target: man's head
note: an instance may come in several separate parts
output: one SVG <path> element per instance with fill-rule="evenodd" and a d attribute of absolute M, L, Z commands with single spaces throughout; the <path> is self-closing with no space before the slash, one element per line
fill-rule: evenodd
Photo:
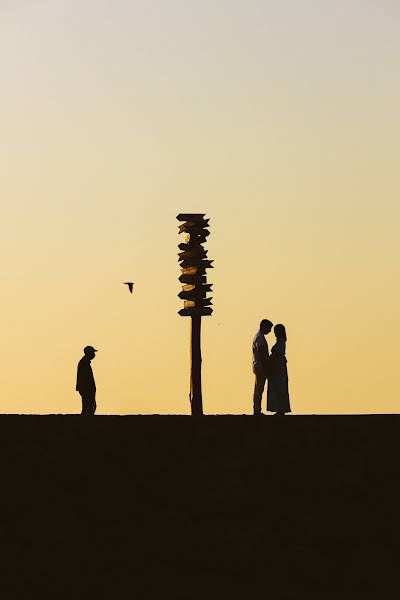
<path fill-rule="evenodd" d="M 95 357 L 95 353 L 98 351 L 91 346 L 87 346 L 84 348 L 84 352 L 85 356 L 91 360 Z"/>
<path fill-rule="evenodd" d="M 264 335 L 268 334 L 271 330 L 273 325 L 273 323 L 267 319 L 263 319 L 260 323 L 260 330 Z"/>

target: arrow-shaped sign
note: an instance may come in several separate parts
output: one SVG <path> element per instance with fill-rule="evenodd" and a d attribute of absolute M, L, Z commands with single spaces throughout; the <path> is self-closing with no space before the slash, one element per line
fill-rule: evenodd
<path fill-rule="evenodd" d="M 183 285 L 182 291 L 186 292 L 198 289 L 208 292 L 212 292 L 212 285 L 214 284 L 203 284 L 205 285 L 197 284 L 199 285 L 191 284 L 186 284 L 188 285 Z"/>
<path fill-rule="evenodd" d="M 186 308 L 182 309 L 177 313 L 181 316 L 186 316 L 190 317 L 195 316 L 211 316 L 214 309 L 207 307 L 203 308 Z"/>
<path fill-rule="evenodd" d="M 176 217 L 178 221 L 191 221 L 189 222 L 203 221 L 206 214 L 202 213 L 186 213 L 184 214 L 180 214 Z"/>
<path fill-rule="evenodd" d="M 200 248 L 194 250 L 188 251 L 184 251 L 180 253 L 178 253 L 179 259 L 180 261 L 185 260 L 189 260 L 194 258 L 203 259 L 201 258 L 206 258 L 208 251 L 203 249 L 204 248 L 198 247 Z"/>
<path fill-rule="evenodd" d="M 197 240 L 187 243 L 182 243 L 178 245 L 178 247 L 181 251 L 186 252 L 195 251 L 199 250 L 200 251 L 206 252 L 208 251 L 203 248 L 202 243 L 197 242 Z"/>
<path fill-rule="evenodd" d="M 193 259 L 181 261 L 181 268 L 186 269 L 184 268 L 196 267 L 200 269 L 204 269 L 213 268 L 212 262 L 213 264 L 214 260 L 206 260 L 202 259 L 192 258 Z"/>
<path fill-rule="evenodd" d="M 179 278 L 180 283 L 185 283 L 195 285 L 203 283 L 205 284 L 207 280 L 207 279 L 206 275 L 194 274 L 182 274 Z M 182 269 L 182 271 L 186 270 L 187 269 Z"/>
<path fill-rule="evenodd" d="M 202 294 L 199 293 L 195 294 L 194 291 L 183 291 L 178 294 L 178 298 L 185 300 L 190 300 L 194 301 L 198 298 L 199 300 L 201 297 L 205 298 L 206 296 L 206 292 Z"/>
<path fill-rule="evenodd" d="M 196 301 L 190 300 L 185 300 L 184 303 L 184 308 L 193 308 L 198 307 L 196 308 L 210 306 L 212 303 L 212 299 L 196 299 Z"/>
<path fill-rule="evenodd" d="M 183 291 L 178 294 L 178 297 L 184 300 L 192 300 L 197 303 L 198 300 L 205 299 L 208 292 L 210 291 L 194 288 L 196 289 L 194 289 L 190 291 Z"/>

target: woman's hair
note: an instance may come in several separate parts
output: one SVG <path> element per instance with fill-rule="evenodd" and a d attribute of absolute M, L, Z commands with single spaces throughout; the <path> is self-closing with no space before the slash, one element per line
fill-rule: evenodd
<path fill-rule="evenodd" d="M 287 339 L 286 332 L 285 328 L 283 324 L 276 324 L 274 328 L 274 332 L 277 338 L 282 338 L 286 341 Z"/>

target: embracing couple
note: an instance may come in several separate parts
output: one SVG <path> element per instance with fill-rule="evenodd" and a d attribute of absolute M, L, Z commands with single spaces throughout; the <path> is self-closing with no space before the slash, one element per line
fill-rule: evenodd
<path fill-rule="evenodd" d="M 261 415 L 262 398 L 267 378 L 268 380 L 267 403 L 267 411 L 273 412 L 277 415 L 285 415 L 285 413 L 291 412 L 289 399 L 288 382 L 287 362 L 285 354 L 287 337 L 285 327 L 281 324 L 274 325 L 274 333 L 276 337 L 276 342 L 269 353 L 268 345 L 265 336 L 271 332 L 273 325 L 271 321 L 263 319 L 260 324 L 260 328 L 254 338 L 252 347 L 253 353 L 253 371 L 255 375 L 255 384 L 253 401 L 254 415 Z"/>

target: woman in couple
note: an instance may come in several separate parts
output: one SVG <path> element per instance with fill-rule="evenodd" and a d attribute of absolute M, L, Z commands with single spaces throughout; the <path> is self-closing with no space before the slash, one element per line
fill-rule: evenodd
<path fill-rule="evenodd" d="M 286 352 L 286 342 L 287 340 L 285 327 L 281 324 L 277 324 L 274 328 L 274 332 L 276 337 L 276 342 L 272 348 L 269 360 L 268 391 L 267 392 L 267 411 L 273 412 L 277 415 L 285 415 L 285 413 L 291 412 L 288 387 L 288 381 L 287 362 L 285 354 Z"/>

